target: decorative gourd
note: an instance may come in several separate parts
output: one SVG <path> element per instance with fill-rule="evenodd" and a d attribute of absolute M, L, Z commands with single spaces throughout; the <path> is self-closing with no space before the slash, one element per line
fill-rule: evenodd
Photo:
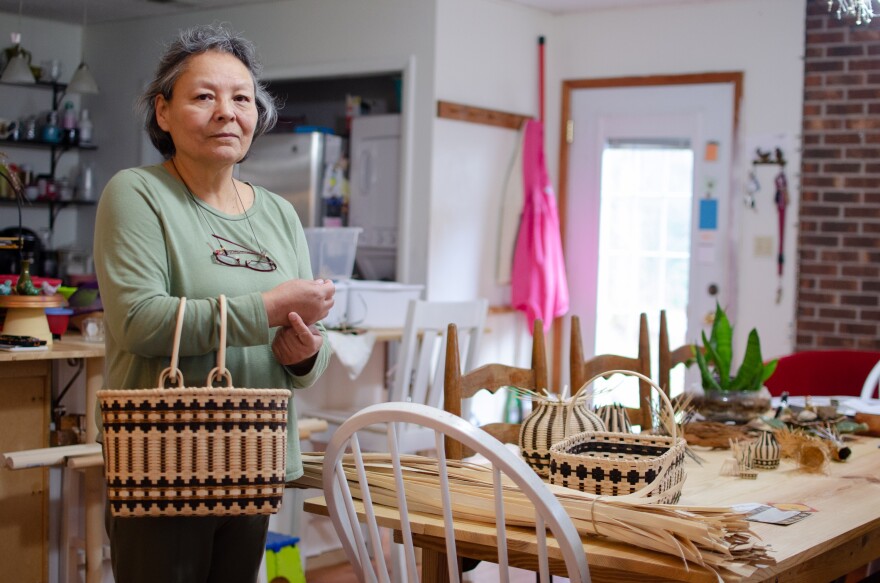
<path fill-rule="evenodd" d="M 760 436 L 757 441 L 753 444 L 752 451 L 752 462 L 754 467 L 758 469 L 774 469 L 778 467 L 780 460 L 780 446 L 773 432 L 771 431 L 762 431 Z"/>

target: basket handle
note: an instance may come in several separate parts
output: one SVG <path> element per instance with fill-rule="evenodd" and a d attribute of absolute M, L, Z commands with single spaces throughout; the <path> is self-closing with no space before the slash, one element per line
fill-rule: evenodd
<path fill-rule="evenodd" d="M 166 380 L 177 384 L 178 389 L 184 387 L 184 381 L 182 373 L 178 367 L 180 342 L 186 305 L 186 298 L 181 296 L 176 318 L 175 330 L 170 365 L 160 373 L 158 388 L 164 388 Z"/>
<path fill-rule="evenodd" d="M 581 393 L 587 387 L 599 378 L 618 373 L 632 375 L 637 377 L 647 382 L 650 386 L 656 390 L 661 397 L 661 401 L 666 408 L 672 422 L 672 433 L 673 443 L 677 438 L 677 427 L 674 421 L 674 409 L 670 400 L 663 390 L 650 378 L 638 372 L 628 370 L 616 369 L 603 372 L 596 375 L 584 383 L 573 396 L 567 407 L 568 411 L 566 417 L 567 424 L 570 420 L 569 416 L 573 410 L 573 404 L 581 397 Z"/>
<path fill-rule="evenodd" d="M 225 367 L 227 329 L 227 303 L 226 296 L 222 294 L 219 297 L 220 321 L 220 335 L 219 346 L 217 352 L 216 366 L 209 372 L 205 386 L 211 387 L 215 381 L 225 378 L 228 389 L 233 387 L 230 371 Z"/>

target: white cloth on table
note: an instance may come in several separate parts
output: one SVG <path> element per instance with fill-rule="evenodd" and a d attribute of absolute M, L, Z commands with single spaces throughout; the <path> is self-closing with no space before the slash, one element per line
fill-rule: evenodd
<path fill-rule="evenodd" d="M 371 332 L 356 334 L 350 334 L 327 330 L 327 336 L 333 353 L 347 370 L 350 379 L 354 380 L 359 376 L 369 359 L 377 337 Z"/>

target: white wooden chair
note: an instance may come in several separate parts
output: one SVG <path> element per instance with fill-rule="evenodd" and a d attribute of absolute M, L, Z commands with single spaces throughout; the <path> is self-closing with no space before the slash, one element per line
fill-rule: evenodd
<path fill-rule="evenodd" d="M 862 399 L 880 398 L 878 394 L 878 387 L 880 387 L 880 360 L 869 373 L 863 385 L 860 397 Z"/>
<path fill-rule="evenodd" d="M 529 500 L 534 508 L 539 564 L 538 574 L 542 582 L 550 581 L 546 533 L 549 528 L 561 550 L 570 580 L 575 583 L 590 583 L 590 576 L 586 556 L 579 534 L 564 509 L 545 484 L 527 465 L 499 441 L 475 426 L 448 412 L 416 403 L 390 402 L 367 407 L 344 423 L 334 435 L 325 453 L 323 475 L 323 489 L 331 518 L 347 557 L 362 582 L 389 582 L 389 577 L 359 440 L 363 430 L 377 424 L 385 428 L 387 445 L 393 469 L 397 506 L 401 521 L 400 528 L 405 554 L 403 579 L 409 581 L 419 580 L 408 509 L 415 497 L 412 492 L 407 500 L 407 485 L 402 475 L 396 429 L 399 423 L 423 427 L 433 433 L 439 480 L 429 499 L 441 500 L 445 527 L 445 549 L 450 581 L 459 581 L 459 569 L 454 534 L 454 525 L 448 479 L 444 439 L 456 441 L 484 456 L 493 468 L 494 513 L 496 517 L 499 581 L 508 582 L 508 548 L 505 524 L 505 507 L 501 491 L 501 475 L 508 477 Z M 364 507 L 363 516 L 359 518 L 342 463 L 342 455 L 348 451 L 352 452 Z M 418 499 L 427 499 L 422 491 Z"/>
<path fill-rule="evenodd" d="M 463 372 L 469 371 L 475 363 L 488 311 L 488 302 L 485 298 L 472 301 L 438 302 L 419 300 L 410 300 L 392 384 L 388 394 L 388 401 L 398 401 L 420 403 L 439 408 L 443 407 L 444 369 L 447 328 L 450 323 L 456 323 L 458 331 L 458 342 L 462 349 Z M 398 433 L 399 445 L 405 453 L 411 453 L 433 448 L 433 435 L 419 428 L 403 428 Z M 358 410 L 322 410 L 305 408 L 300 415 L 327 420 L 329 435 Z M 378 429 L 361 437 L 361 445 L 366 451 L 385 447 L 384 430 Z"/>

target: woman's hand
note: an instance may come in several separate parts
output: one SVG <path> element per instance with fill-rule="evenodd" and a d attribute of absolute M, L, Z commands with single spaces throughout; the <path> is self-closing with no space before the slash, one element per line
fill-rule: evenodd
<path fill-rule="evenodd" d="M 323 338 L 319 331 L 313 326 L 307 326 L 299 314 L 291 311 L 288 315 L 288 325 L 280 327 L 276 333 L 272 345 L 272 351 L 278 361 L 285 366 L 294 366 L 309 360 L 317 354 L 323 343 Z M 308 366 L 302 373 L 307 373 L 312 367 Z"/>
<path fill-rule="evenodd" d="M 289 325 L 288 315 L 293 311 L 299 315 L 306 326 L 311 326 L 327 316 L 334 303 L 335 285 L 329 280 L 311 280 L 293 279 L 285 282 L 268 291 L 262 293 L 268 321 L 270 327 L 283 326 Z"/>

